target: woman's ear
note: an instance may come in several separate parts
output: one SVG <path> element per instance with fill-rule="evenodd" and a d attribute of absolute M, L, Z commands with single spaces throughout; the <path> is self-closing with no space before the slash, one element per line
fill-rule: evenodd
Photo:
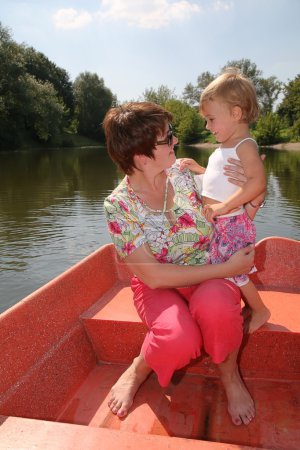
<path fill-rule="evenodd" d="M 144 169 L 143 168 L 147 163 L 148 158 L 145 155 L 141 154 L 137 154 L 132 158 L 134 158 L 135 166 L 140 169 Z"/>

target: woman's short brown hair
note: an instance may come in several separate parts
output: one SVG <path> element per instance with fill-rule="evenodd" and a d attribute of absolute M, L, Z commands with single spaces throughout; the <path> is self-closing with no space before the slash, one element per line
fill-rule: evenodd
<path fill-rule="evenodd" d="M 153 151 L 155 147 L 158 135 L 164 133 L 166 124 L 172 120 L 172 114 L 167 111 L 159 105 L 149 102 L 131 102 L 117 107 L 111 108 L 107 113 L 104 119 L 103 124 L 108 152 L 111 158 L 124 173 L 131 175 L 135 167 L 134 160 L 134 155 L 144 155 L 153 158 L 154 156 Z"/>
<path fill-rule="evenodd" d="M 204 104 L 209 101 L 212 101 L 218 99 L 227 103 L 230 107 L 239 106 L 242 111 L 242 122 L 249 123 L 253 122 L 257 119 L 259 112 L 259 107 L 255 88 L 251 80 L 241 73 L 238 68 L 226 68 L 225 73 L 223 73 L 210 83 L 203 91 L 200 98 L 200 113 L 202 113 Z"/>

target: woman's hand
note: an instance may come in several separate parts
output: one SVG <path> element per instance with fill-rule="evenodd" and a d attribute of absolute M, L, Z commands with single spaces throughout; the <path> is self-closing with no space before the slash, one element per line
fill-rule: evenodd
<path fill-rule="evenodd" d="M 247 181 L 241 161 L 237 159 L 232 158 L 228 158 L 228 164 L 224 166 L 224 173 L 228 178 L 229 182 L 238 186 L 243 186 L 246 181 Z M 263 162 L 267 156 L 263 154 L 261 158 Z"/>
<path fill-rule="evenodd" d="M 250 245 L 243 249 L 239 250 L 233 255 L 229 259 L 226 263 L 229 267 L 229 274 L 226 276 L 234 276 L 249 273 L 254 264 L 254 257 L 255 255 L 254 244 L 250 244 Z"/>

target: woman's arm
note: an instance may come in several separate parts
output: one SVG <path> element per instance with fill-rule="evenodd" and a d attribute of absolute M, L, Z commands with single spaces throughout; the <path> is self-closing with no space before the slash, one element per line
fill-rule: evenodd
<path fill-rule="evenodd" d="M 224 166 L 224 174 L 228 177 L 228 181 L 231 183 L 241 187 L 247 181 L 241 161 L 237 159 L 233 158 L 228 158 L 228 164 Z M 266 154 L 261 154 L 260 157 L 261 161 L 264 162 L 266 158 Z"/>
<path fill-rule="evenodd" d="M 168 263 L 160 263 L 156 260 L 151 251 L 148 244 L 144 244 L 124 259 L 124 261 L 133 273 L 143 282 L 152 288 L 173 288 L 194 285 L 210 279 L 229 277 L 244 273 L 248 273 L 253 265 L 254 261 L 254 246 L 252 245 L 246 248 L 240 250 L 233 255 L 227 262 L 219 264 L 208 264 L 200 266 L 177 265 Z"/>

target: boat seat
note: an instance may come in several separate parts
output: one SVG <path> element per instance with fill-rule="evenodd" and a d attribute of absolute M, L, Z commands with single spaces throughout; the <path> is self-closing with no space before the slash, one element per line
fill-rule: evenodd
<path fill-rule="evenodd" d="M 300 374 L 300 304 L 299 281 L 300 253 L 300 243 L 282 238 L 267 238 L 257 244 L 256 255 L 256 264 L 259 272 L 253 276 L 264 301 L 271 311 L 271 316 L 268 323 L 251 335 L 245 335 L 240 354 L 240 365 L 244 376 L 281 377 L 296 379 Z M 125 265 L 117 261 L 117 270 L 120 275 L 118 281 L 89 309 L 81 317 L 97 357 L 99 361 L 128 364 L 138 355 L 147 330 L 145 325 L 141 321 L 133 305 L 131 289 L 129 285 L 130 274 Z M 216 376 L 216 370 L 209 358 L 202 357 L 191 364 L 185 370 Z"/>

